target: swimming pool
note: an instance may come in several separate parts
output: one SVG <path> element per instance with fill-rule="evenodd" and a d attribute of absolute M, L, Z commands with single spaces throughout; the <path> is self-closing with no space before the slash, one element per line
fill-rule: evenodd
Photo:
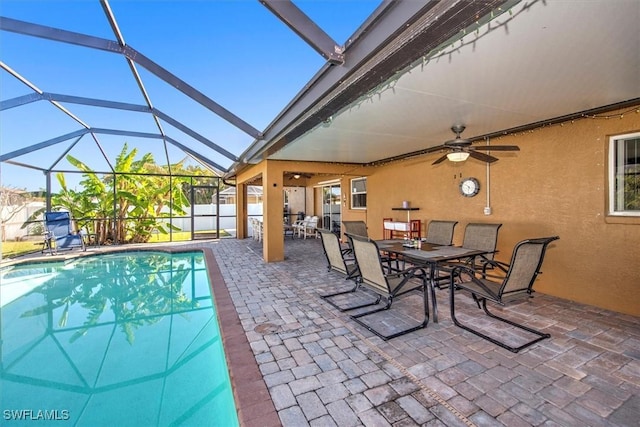
<path fill-rule="evenodd" d="M 131 425 L 135 426 L 160 425 L 239 425 L 204 258 L 201 252 L 170 253 L 142 251 L 88 256 L 65 262 L 33 263 L 6 268 L 0 271 L 0 346 L 0 400 L 3 420 L 19 425 L 18 419 L 28 423 L 38 420 L 60 425 L 62 420 L 73 425 Z"/>

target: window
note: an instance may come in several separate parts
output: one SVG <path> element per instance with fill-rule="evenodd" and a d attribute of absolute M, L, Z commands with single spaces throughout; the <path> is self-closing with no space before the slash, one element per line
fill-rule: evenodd
<path fill-rule="evenodd" d="M 612 137 L 610 141 L 609 156 L 609 215 L 632 216 L 640 216 L 640 133 L 631 134 Z"/>
<path fill-rule="evenodd" d="M 351 179 L 351 209 L 366 209 L 367 205 L 367 197 L 366 182 L 366 178 Z"/>

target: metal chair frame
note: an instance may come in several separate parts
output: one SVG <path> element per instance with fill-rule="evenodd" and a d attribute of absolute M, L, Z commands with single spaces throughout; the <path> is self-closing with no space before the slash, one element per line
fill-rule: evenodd
<path fill-rule="evenodd" d="M 318 229 L 323 246 L 323 250 L 328 262 L 327 271 L 333 270 L 346 275 L 345 280 L 353 280 L 354 284 L 353 288 L 328 294 L 319 295 L 335 308 L 343 312 L 378 304 L 382 297 L 377 297 L 374 301 L 352 306 L 343 307 L 333 302 L 331 298 L 337 296 L 356 292 L 358 290 L 361 280 L 360 272 L 355 258 L 347 257 L 347 249 L 343 249 L 340 244 L 340 241 L 337 235 L 331 231 L 326 229 Z"/>
<path fill-rule="evenodd" d="M 539 273 L 547 247 L 553 241 L 560 238 L 556 236 L 524 240 L 515 245 L 510 264 L 490 260 L 488 263 L 496 267 L 505 274 L 501 281 L 489 280 L 492 276 L 487 273 L 487 265 L 480 275 L 477 270 L 464 266 L 456 266 L 452 272 L 449 289 L 451 317 L 455 325 L 512 352 L 516 353 L 540 341 L 550 337 L 549 334 L 505 318 L 490 312 L 487 307 L 487 299 L 501 305 L 515 298 L 522 296 L 532 297 L 534 283 Z M 463 324 L 455 316 L 455 296 L 458 291 L 467 291 L 471 293 L 475 301 L 489 317 L 536 335 L 536 337 L 519 346 L 515 347 L 488 335 L 476 328 Z"/>
<path fill-rule="evenodd" d="M 428 282 L 428 276 L 422 267 L 413 267 L 399 272 L 385 273 L 384 261 L 380 255 L 380 250 L 375 241 L 363 237 L 348 235 L 360 270 L 361 278 L 361 286 L 386 299 L 386 303 L 383 307 L 351 316 L 355 321 L 384 340 L 390 339 L 426 327 L 429 320 L 429 309 L 427 292 Z M 383 334 L 364 322 L 363 317 L 390 309 L 394 298 L 415 290 L 422 292 L 424 318 L 418 325 L 412 326 L 388 335 Z M 414 279 L 418 279 L 420 283 L 416 286 Z"/>
<path fill-rule="evenodd" d="M 59 250 L 66 249 L 81 248 L 84 252 L 86 248 L 83 236 L 72 227 L 72 223 L 71 213 L 64 211 L 58 212 L 44 212 L 46 230 L 44 239 L 42 253 L 47 248 L 52 256 L 55 248 L 55 254 Z"/>

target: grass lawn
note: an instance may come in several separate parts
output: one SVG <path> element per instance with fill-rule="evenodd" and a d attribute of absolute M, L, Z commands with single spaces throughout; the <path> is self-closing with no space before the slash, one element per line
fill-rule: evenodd
<path fill-rule="evenodd" d="M 42 248 L 42 242 L 32 241 L 7 241 L 0 243 L 1 247 L 2 257 L 10 258 L 32 252 L 40 251 Z"/>
<path fill-rule="evenodd" d="M 40 241 L 12 241 L 0 242 L 2 255 L 3 258 L 11 258 L 33 252 L 40 251 L 42 248 L 42 244 Z M 148 243 L 156 243 L 169 242 L 170 237 L 169 234 L 153 234 Z M 173 241 L 189 241 L 191 238 L 191 232 L 173 232 Z M 220 230 L 220 237 L 222 238 L 231 236 L 225 230 Z"/>

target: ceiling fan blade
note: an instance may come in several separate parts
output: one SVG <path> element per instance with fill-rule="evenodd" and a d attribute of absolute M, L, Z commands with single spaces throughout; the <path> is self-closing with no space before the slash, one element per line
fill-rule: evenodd
<path fill-rule="evenodd" d="M 489 155 L 484 153 L 477 152 L 474 150 L 470 150 L 469 152 L 470 156 L 478 160 L 483 161 L 488 163 L 492 163 L 498 160 L 498 158 Z"/>
<path fill-rule="evenodd" d="M 518 146 L 506 145 L 497 145 L 493 146 L 489 145 L 482 145 L 478 146 L 474 146 L 473 149 L 476 150 L 498 151 L 520 151 L 519 147 Z"/>
<path fill-rule="evenodd" d="M 435 165 L 440 163 L 447 159 L 447 155 L 446 154 L 442 156 L 432 163 L 432 165 Z"/>

